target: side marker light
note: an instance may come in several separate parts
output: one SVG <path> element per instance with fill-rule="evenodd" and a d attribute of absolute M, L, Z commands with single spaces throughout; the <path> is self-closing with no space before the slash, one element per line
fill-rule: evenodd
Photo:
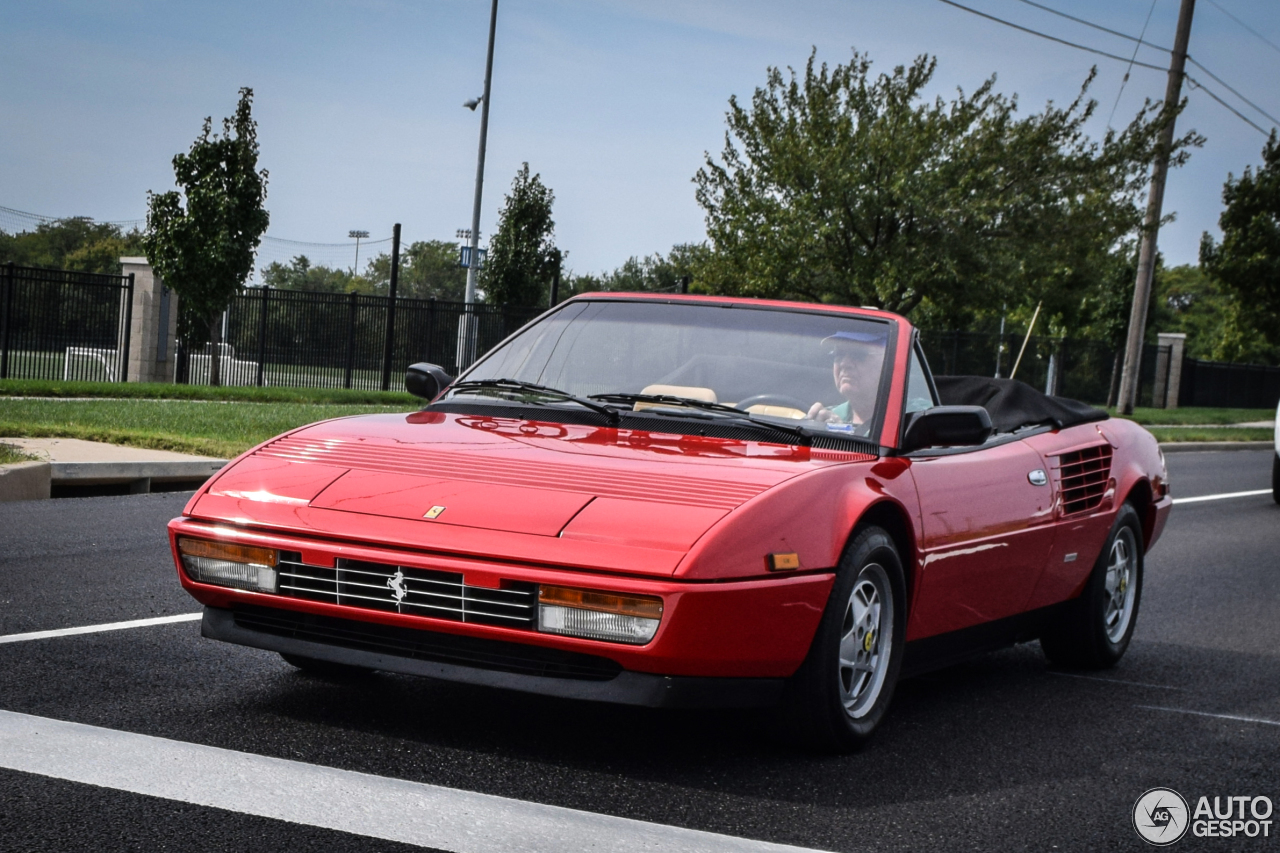
<path fill-rule="evenodd" d="M 794 552 L 786 553 L 773 553 L 766 556 L 766 568 L 770 571 L 792 571 L 800 568 L 800 563 L 798 553 Z"/>

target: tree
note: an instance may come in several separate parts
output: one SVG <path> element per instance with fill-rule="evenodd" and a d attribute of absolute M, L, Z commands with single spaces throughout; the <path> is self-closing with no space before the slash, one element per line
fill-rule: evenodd
<path fill-rule="evenodd" d="M 87 217 L 74 217 L 39 223 L 34 230 L 11 235 L 0 233 L 0 263 L 12 262 L 20 265 L 73 270 L 106 274 L 120 274 L 120 256 L 142 253 L 142 233 L 136 230 L 125 233 L 117 225 L 110 223 L 97 223 Z"/>
<path fill-rule="evenodd" d="M 305 255 L 295 256 L 288 264 L 273 262 L 261 270 L 264 284 L 273 288 L 326 293 L 371 292 L 372 288 L 365 279 L 352 274 L 350 270 L 332 268 L 322 265 L 313 265 Z"/>
<path fill-rule="evenodd" d="M 522 308 L 545 306 L 548 300 L 550 287 L 561 257 L 554 246 L 554 222 L 552 218 L 553 192 L 542 183 L 538 174 L 530 175 L 528 163 L 524 163 L 516 176 L 499 216 L 498 228 L 490 240 L 485 265 L 481 271 L 480 282 L 487 303 Z"/>
<path fill-rule="evenodd" d="M 1274 129 L 1262 150 L 1263 164 L 1255 171 L 1248 166 L 1239 180 L 1229 174 L 1223 190 L 1224 210 L 1218 222 L 1224 234 L 1220 245 L 1207 232 L 1202 237 L 1200 259 L 1202 268 L 1234 297 L 1272 345 L 1280 345 L 1280 191 L 1280 146 Z"/>
<path fill-rule="evenodd" d="M 149 262 L 167 285 L 178 293 L 188 309 L 207 321 L 211 346 L 210 384 L 220 385 L 221 313 L 252 272 L 255 251 L 270 219 L 264 207 L 268 170 L 257 170 L 257 126 L 251 115 L 252 89 L 242 87 L 234 117 L 224 119 L 222 135 L 211 135 L 212 119 L 206 117 L 201 135 L 195 140 L 187 154 L 177 154 L 172 161 L 180 192 L 148 193 L 147 231 L 143 242 Z"/>
<path fill-rule="evenodd" d="M 459 246 L 454 242 L 431 240 L 415 242 L 402 249 L 397 290 L 399 296 L 417 298 L 434 298 L 447 301 L 462 302 L 465 298 L 466 270 L 459 266 Z M 389 291 L 390 269 L 390 253 L 382 253 L 369 261 L 365 277 L 374 283 L 375 292 L 385 294 Z"/>
<path fill-rule="evenodd" d="M 765 88 L 757 88 L 748 107 L 730 98 L 725 145 L 719 162 L 709 155 L 694 179 L 697 199 L 705 211 L 711 253 L 698 269 L 699 291 L 884 307 L 936 326 L 969 326 L 976 311 L 1045 303 L 1046 315 L 1061 327 L 1080 324 L 1083 299 L 1122 242 L 1141 226 L 1139 200 L 1160 127 L 1173 110 L 1160 113 L 1149 103 L 1126 129 L 1093 142 L 1082 131 L 1096 105 L 1086 97 L 1092 73 L 1073 103 L 1019 119 L 1016 100 L 994 92 L 994 76 L 968 95 L 928 102 L 921 95 L 935 73 L 936 61 L 927 55 L 873 78 L 870 59 L 856 52 L 848 65 L 818 65 L 812 53 L 802 74 L 769 69 Z M 1192 132 L 1176 141 L 1170 163 L 1180 165 L 1200 138 Z"/>
<path fill-rule="evenodd" d="M 705 260 L 708 250 L 705 244 L 676 244 L 665 258 L 660 252 L 646 257 L 633 256 L 613 271 L 600 274 L 566 275 L 562 287 L 562 293 L 566 296 L 595 291 L 630 292 L 677 292 L 680 288 L 682 279 L 686 276 L 695 281 L 695 272 L 699 264 Z"/>

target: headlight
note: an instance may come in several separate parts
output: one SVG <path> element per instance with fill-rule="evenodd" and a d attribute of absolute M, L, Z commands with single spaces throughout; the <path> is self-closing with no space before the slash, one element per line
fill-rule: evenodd
<path fill-rule="evenodd" d="M 655 636 L 662 615 L 663 603 L 660 597 L 627 595 L 544 585 L 539 586 L 539 628 L 540 632 L 633 644 L 645 644 Z"/>
<path fill-rule="evenodd" d="M 198 582 L 247 590 L 274 593 L 278 591 L 278 576 L 275 568 L 278 562 L 278 550 L 223 542 L 179 537 L 178 546 L 183 566 L 189 576 Z"/>

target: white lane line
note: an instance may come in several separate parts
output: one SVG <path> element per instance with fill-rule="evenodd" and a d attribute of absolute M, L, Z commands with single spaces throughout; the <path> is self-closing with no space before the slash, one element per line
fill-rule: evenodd
<path fill-rule="evenodd" d="M 1130 686 L 1136 686 L 1150 688 L 1181 691 L 1186 689 L 1180 687 L 1110 678 L 1055 671 L 1049 670 L 1048 674 L 1056 676 L 1119 684 Z"/>
<path fill-rule="evenodd" d="M 1191 497 L 1174 498 L 1173 503 L 1175 504 L 1213 501 L 1225 499 L 1265 495 L 1272 494 L 1272 489 L 1256 490 Z"/>
<path fill-rule="evenodd" d="M 464 853 L 560 853 L 565 850 L 614 851 L 696 851 L 700 853 L 801 853 L 799 848 L 423 784 L 0 710 L 0 768 L 392 841 Z"/>
<path fill-rule="evenodd" d="M 1268 720 L 1268 719 L 1226 714 L 1218 714 L 1192 710 L 1159 706 L 1136 705 L 1135 707 L 1146 709 L 1214 718 L 1235 721 L 1254 723 L 1275 726 L 1280 726 L 1280 721 Z"/>
<path fill-rule="evenodd" d="M 172 616 L 150 618 L 69 628 L 5 635 L 0 635 L 0 644 L 12 643 L 69 636 L 185 622 L 201 620 L 203 613 L 192 613 Z"/>

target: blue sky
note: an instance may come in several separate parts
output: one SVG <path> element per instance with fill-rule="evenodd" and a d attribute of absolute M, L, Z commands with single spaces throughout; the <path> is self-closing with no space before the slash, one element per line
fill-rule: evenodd
<path fill-rule="evenodd" d="M 6 2 L 2 7 L 6 47 L 0 57 L 0 206 L 54 216 L 83 215 L 110 221 L 142 218 L 146 191 L 170 189 L 172 154 L 187 148 L 205 117 L 231 114 L 238 86 L 253 86 L 274 238 L 341 244 L 350 228 L 388 236 L 393 222 L 403 222 L 405 239 L 450 238 L 470 221 L 479 115 L 460 106 L 482 90 L 488 0 L 343 0 L 167 3 L 129 0 Z M 828 63 L 846 62 L 853 47 L 868 53 L 883 71 L 926 51 L 939 57 L 933 92 L 950 97 L 958 86 L 970 91 L 994 72 L 1000 92 L 1017 93 L 1026 111 L 1072 100 L 1092 64 L 1101 72 L 1092 92 L 1102 105 L 1091 132 L 1102 135 L 1125 65 L 1037 39 L 930 0 L 773 0 L 500 0 L 482 230 L 491 231 L 504 193 L 523 160 L 556 192 L 557 240 L 578 272 L 598 271 L 705 235 L 691 180 L 707 152 L 721 150 L 728 96 L 748 97 L 771 65 L 801 67 L 812 47 Z M 1170 180 L 1165 205 L 1178 219 L 1161 233 L 1161 249 L 1172 263 L 1195 262 L 1201 231 L 1215 231 L 1225 176 L 1259 160 L 1264 137 L 1200 92 L 1193 91 L 1178 129 L 1196 128 L 1209 140 Z M 1263 0 L 1199 0 L 1190 46 L 1191 55 L 1271 114 L 1280 116 L 1280 53 L 1224 16 L 1214 1 L 1280 45 L 1280 4 Z M 1127 57 L 1132 45 L 1012 0 L 963 0 L 967 6 Z M 1152 0 L 1041 0 L 1047 5 L 1137 35 Z M 1165 74 L 1135 67 L 1116 112 L 1115 124 L 1126 124 L 1145 98 L 1163 96 Z M 1155 0 L 1147 40 L 1171 45 L 1179 0 Z M 316 260 L 348 264 L 346 249 L 304 249 Z M 1213 88 L 1266 128 L 1271 125 L 1207 79 Z M 1138 59 L 1161 65 L 1164 55 L 1144 48 Z M 290 247 L 275 243 L 261 260 L 275 260 Z"/>

